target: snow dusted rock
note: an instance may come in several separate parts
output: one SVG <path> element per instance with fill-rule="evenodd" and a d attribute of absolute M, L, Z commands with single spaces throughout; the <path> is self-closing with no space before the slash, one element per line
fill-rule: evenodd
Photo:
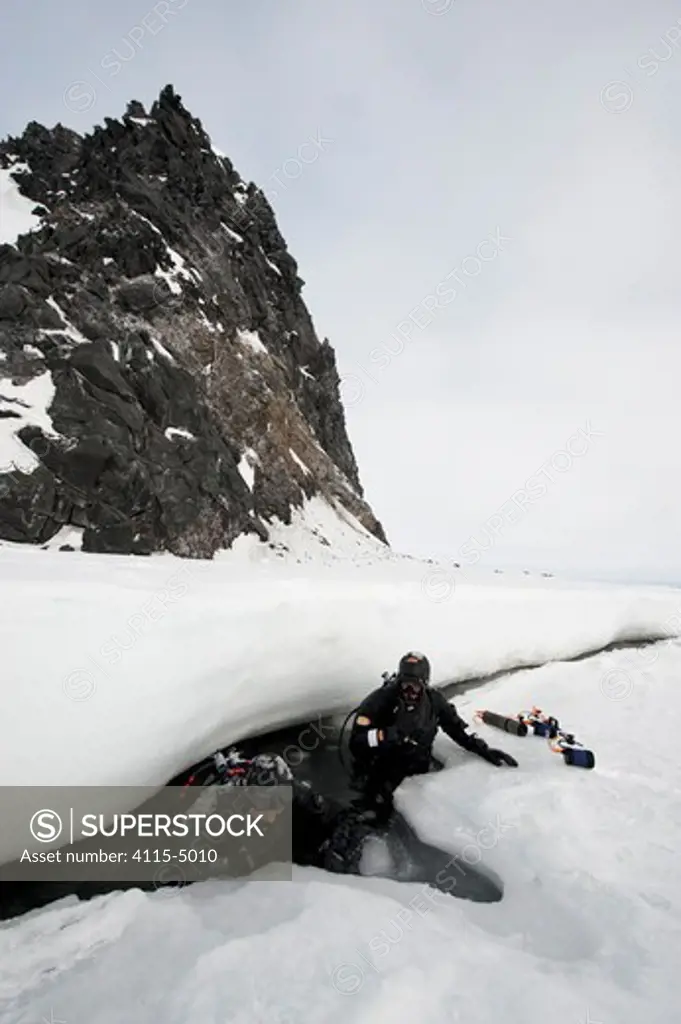
<path fill-rule="evenodd" d="M 164 550 L 191 557 L 209 557 L 247 532 L 268 540 L 268 519 L 287 521 L 315 493 L 342 505 L 384 543 L 384 532 L 364 499 L 339 397 L 335 357 L 328 340 L 319 341 L 300 293 L 303 284 L 262 191 L 242 180 L 228 159 L 217 155 L 202 127 L 168 85 L 148 113 L 134 100 L 120 122 L 109 118 L 84 138 L 58 124 L 52 131 L 31 122 L 22 136 L 0 143 L 0 539 L 44 545 L 66 527 L 83 529 L 83 550 L 143 554 Z M 238 470 L 247 452 L 250 478 Z"/>

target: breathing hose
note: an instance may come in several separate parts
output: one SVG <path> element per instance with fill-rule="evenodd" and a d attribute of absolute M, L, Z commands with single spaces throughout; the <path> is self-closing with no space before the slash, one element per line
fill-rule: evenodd
<path fill-rule="evenodd" d="M 343 746 L 345 730 L 350 719 L 359 709 L 360 705 L 358 705 L 349 712 L 346 717 L 340 730 L 339 738 L 338 753 L 340 762 L 343 769 L 348 775 L 351 775 L 351 771 L 346 764 L 343 754 Z"/>

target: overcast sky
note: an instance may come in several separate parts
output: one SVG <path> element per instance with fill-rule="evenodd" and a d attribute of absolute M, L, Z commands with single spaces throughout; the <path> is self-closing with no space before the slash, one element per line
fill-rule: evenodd
<path fill-rule="evenodd" d="M 303 293 L 320 336 L 329 336 L 337 354 L 349 429 L 366 493 L 395 547 L 417 553 L 446 553 L 466 564 L 511 565 L 681 581 L 680 515 L 681 225 L 681 6 L 673 0 L 592 0 L 575 5 L 559 0 L 295 0 L 166 0 L 119 0 L 114 4 L 4 0 L 0 55 L 0 136 L 20 133 L 29 119 L 87 130 L 107 116 L 119 117 L 131 97 L 149 105 L 168 81 L 243 176 L 268 190 L 284 236 L 307 284 Z"/>

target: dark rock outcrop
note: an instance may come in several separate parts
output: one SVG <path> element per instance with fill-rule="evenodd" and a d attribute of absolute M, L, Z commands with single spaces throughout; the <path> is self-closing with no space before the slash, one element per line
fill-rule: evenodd
<path fill-rule="evenodd" d="M 216 155 L 201 124 L 168 85 L 148 114 L 133 100 L 121 121 L 109 119 L 84 138 L 60 125 L 51 130 L 31 122 L 22 136 L 0 143 L 0 168 L 10 172 L 28 209 L 33 202 L 34 228 L 0 247 L 0 454 L 0 538 L 43 545 L 66 524 L 82 528 L 84 550 L 147 554 L 161 549 L 192 557 L 208 557 L 246 531 L 268 540 L 267 520 L 275 516 L 287 522 L 306 497 L 318 493 L 346 507 L 374 536 L 387 543 L 381 526 L 364 499 L 354 455 L 347 436 L 334 353 L 327 340 L 320 342 L 300 293 L 303 285 L 263 192 L 242 180 L 227 158 Z M 23 456 L 17 461 L 6 455 L 7 440 Z"/>

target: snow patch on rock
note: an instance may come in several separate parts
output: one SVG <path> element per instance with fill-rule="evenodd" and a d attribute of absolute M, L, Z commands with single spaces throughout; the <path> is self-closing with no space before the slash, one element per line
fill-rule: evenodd
<path fill-rule="evenodd" d="M 30 168 L 24 163 L 16 162 L 9 168 L 0 168 L 0 244 L 7 244 L 15 246 L 19 238 L 40 228 L 42 223 L 41 218 L 33 212 L 36 206 L 36 202 L 24 196 L 16 179 L 16 173 L 29 172 Z"/>

